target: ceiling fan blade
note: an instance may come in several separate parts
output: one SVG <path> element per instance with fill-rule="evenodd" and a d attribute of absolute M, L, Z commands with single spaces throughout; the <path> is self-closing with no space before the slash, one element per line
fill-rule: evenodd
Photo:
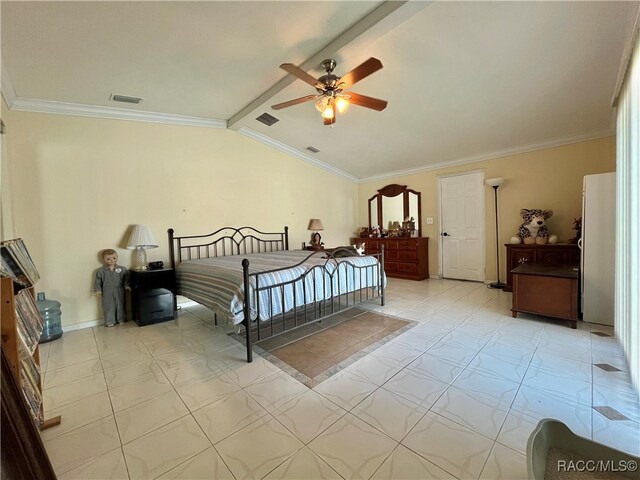
<path fill-rule="evenodd" d="M 367 96 L 352 92 L 348 92 L 344 95 L 349 97 L 349 102 L 353 104 L 372 109 L 379 111 L 381 111 L 385 109 L 388 103 L 387 101 Z"/>
<path fill-rule="evenodd" d="M 371 57 L 338 80 L 337 84 L 345 83 L 345 86 L 339 88 L 345 89 L 348 88 L 352 85 L 375 72 L 383 67 L 382 63 L 378 59 Z"/>
<path fill-rule="evenodd" d="M 334 117 L 330 118 L 323 118 L 323 124 L 326 125 L 331 125 L 335 123 L 335 114 Z"/>
<path fill-rule="evenodd" d="M 313 77 L 309 74 L 298 67 L 290 63 L 285 63 L 279 66 L 290 74 L 295 76 L 300 79 L 309 84 L 315 88 L 319 87 L 323 89 L 323 85 L 319 83 L 317 79 Z"/>
<path fill-rule="evenodd" d="M 307 95 L 307 96 L 294 99 L 289 101 L 274 105 L 272 105 L 271 109 L 277 110 L 281 109 L 302 103 L 314 100 L 320 96 L 318 95 Z"/>

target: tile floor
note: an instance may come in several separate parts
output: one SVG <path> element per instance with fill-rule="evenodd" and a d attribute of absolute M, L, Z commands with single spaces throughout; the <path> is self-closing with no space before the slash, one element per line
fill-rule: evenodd
<path fill-rule="evenodd" d="M 41 433 L 59 479 L 205 479 L 283 478 L 293 479 L 348 478 L 397 479 L 457 478 L 506 479 L 526 478 L 525 441 L 540 419 L 551 416 L 565 422 L 575 433 L 640 456 L 640 407 L 637 394 L 633 391 L 624 357 L 614 338 L 596 335 L 592 332 L 612 333 L 609 328 L 584 325 L 573 331 L 567 325 L 524 314 L 513 320 L 510 313 L 511 294 L 486 288 L 483 284 L 442 280 L 415 282 L 390 279 L 386 306 L 370 305 L 371 309 L 415 321 L 419 324 L 311 389 L 258 356 L 252 364 L 245 363 L 245 349 L 227 335 L 230 327 L 214 326 L 209 311 L 199 306 L 183 309 L 177 320 L 140 328 L 132 322 L 109 329 L 102 327 L 65 333 L 61 339 L 41 346 L 46 417 L 62 414 L 62 424 Z"/>

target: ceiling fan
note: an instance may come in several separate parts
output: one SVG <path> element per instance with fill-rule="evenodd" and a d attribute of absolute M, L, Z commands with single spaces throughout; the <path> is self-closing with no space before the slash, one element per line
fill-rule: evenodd
<path fill-rule="evenodd" d="M 342 113 L 350 103 L 379 111 L 385 110 L 388 101 L 370 97 L 353 92 L 345 92 L 345 90 L 383 67 L 381 61 L 372 57 L 367 60 L 342 77 L 336 76 L 333 72 L 337 63 L 332 59 L 324 60 L 321 64 L 326 74 L 316 79 L 298 67 L 290 63 L 284 63 L 279 67 L 314 87 L 318 92 L 314 95 L 309 95 L 271 106 L 274 110 L 278 110 L 305 102 L 316 101 L 315 106 L 322 114 L 324 125 L 331 125 L 335 123 L 336 113 Z"/>

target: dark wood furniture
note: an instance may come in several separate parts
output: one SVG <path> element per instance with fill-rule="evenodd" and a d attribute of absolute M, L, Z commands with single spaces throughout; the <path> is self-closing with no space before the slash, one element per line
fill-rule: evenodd
<path fill-rule="evenodd" d="M 398 221 L 401 225 L 407 217 L 414 217 L 414 227 L 417 231 L 418 238 L 422 233 L 421 212 L 421 193 L 407 188 L 407 185 L 390 184 L 378 190 L 377 194 L 371 197 L 368 201 L 369 223 L 369 228 L 376 226 L 386 229 L 389 228 L 389 223 L 393 221 Z"/>
<path fill-rule="evenodd" d="M 512 316 L 516 317 L 518 312 L 537 314 L 570 321 L 573 329 L 577 328 L 579 298 L 578 293 L 578 282 L 579 272 L 577 266 L 569 265 L 547 265 L 525 263 L 511 270 L 513 282 Z"/>
<path fill-rule="evenodd" d="M 512 291 L 513 280 L 512 277 L 512 270 L 518 266 L 524 264 L 565 265 L 574 265 L 576 266 L 580 264 L 580 251 L 577 244 L 571 244 L 563 243 L 561 244 L 532 245 L 522 244 L 506 244 L 507 252 L 506 260 L 507 272 L 506 286 L 504 287 L 504 291 Z"/>
<path fill-rule="evenodd" d="M 14 376 L 13 368 L 6 354 L 6 349 L 2 348 L 1 352 L 2 362 L 0 391 L 1 395 L 1 467 L 3 479 L 22 480 L 40 479 L 42 480 L 57 479 L 37 428 L 33 421 L 18 381 Z"/>
<path fill-rule="evenodd" d="M 389 277 L 416 280 L 421 280 L 429 278 L 428 254 L 428 241 L 429 237 L 389 237 L 385 238 L 350 238 L 351 244 L 365 243 L 365 254 L 379 254 L 384 244 L 385 268 L 385 272 Z"/>
<path fill-rule="evenodd" d="M 44 415 L 44 406 L 42 400 L 42 384 L 40 374 L 40 367 L 39 348 L 36 344 L 33 354 L 21 347 L 22 341 L 19 336 L 18 325 L 19 320 L 16 313 L 16 298 L 19 292 L 35 298 L 34 286 L 21 286 L 8 277 L 0 277 L 1 312 L 0 323 L 3 355 L 6 359 L 17 384 L 21 387 L 24 398 L 38 399 L 40 405 L 30 404 L 32 417 L 38 429 L 43 430 L 61 423 L 61 415 L 45 420 Z M 35 343 L 40 339 L 36 336 Z"/>
<path fill-rule="evenodd" d="M 377 258 L 368 264 L 356 261 L 362 258 L 351 256 L 340 258 L 341 253 L 350 251 L 344 248 L 310 251 L 305 261 L 264 271 L 251 271 L 249 258 L 238 259 L 238 266 L 242 273 L 242 320 L 238 323 L 244 325 L 247 362 L 252 363 L 252 344 L 262 340 L 280 334 L 309 323 L 321 321 L 325 317 L 353 307 L 362 302 L 377 299 L 384 305 L 384 254 L 372 255 Z M 225 256 L 242 256 L 250 254 L 268 253 L 289 250 L 288 227 L 284 226 L 284 232 L 263 232 L 251 227 L 224 227 L 205 235 L 175 236 L 173 228 L 168 230 L 169 248 L 171 264 L 177 272 L 179 286 L 185 278 L 178 266 L 182 261 Z M 285 291 L 292 293 L 293 308 L 286 310 Z M 281 280 L 269 280 L 285 271 L 303 272 L 283 275 Z M 217 277 L 207 288 L 220 289 Z M 267 304 L 261 309 L 262 301 L 256 301 L 259 296 Z M 208 301 L 207 297 L 202 297 L 201 303 Z M 314 265 L 309 268 L 307 261 Z"/>
<path fill-rule="evenodd" d="M 175 269 L 166 269 L 139 271 L 132 270 L 130 274 L 131 298 L 131 312 L 133 318 L 139 326 L 148 325 L 174 319 L 177 311 Z"/>

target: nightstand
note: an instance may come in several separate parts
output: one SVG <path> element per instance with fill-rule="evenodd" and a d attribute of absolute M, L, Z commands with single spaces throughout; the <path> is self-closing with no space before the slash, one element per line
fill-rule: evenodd
<path fill-rule="evenodd" d="M 174 269 L 161 269 L 157 270 L 138 271 L 130 270 L 131 300 L 131 312 L 133 318 L 139 326 L 149 325 L 174 319 L 177 311 L 176 296 L 175 298 L 176 286 L 175 273 Z"/>

